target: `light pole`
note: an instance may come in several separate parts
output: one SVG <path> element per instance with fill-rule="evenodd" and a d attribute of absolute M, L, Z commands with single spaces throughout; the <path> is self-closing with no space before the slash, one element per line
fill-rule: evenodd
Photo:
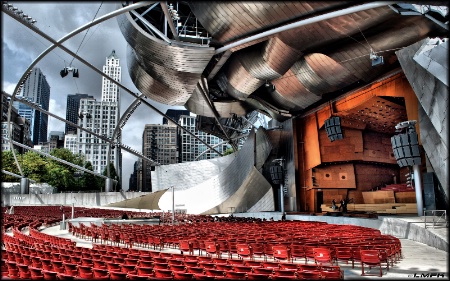
<path fill-rule="evenodd" d="M 174 214 L 175 209 L 174 196 L 174 186 L 171 186 L 172 192 L 172 225 L 174 225 L 175 213 Z"/>

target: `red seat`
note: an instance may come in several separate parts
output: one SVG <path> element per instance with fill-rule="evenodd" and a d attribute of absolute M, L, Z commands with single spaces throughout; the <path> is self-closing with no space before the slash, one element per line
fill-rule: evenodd
<path fill-rule="evenodd" d="M 127 273 L 123 272 L 113 271 L 109 271 L 110 276 L 110 280 L 125 280 L 127 277 Z"/>
<path fill-rule="evenodd" d="M 78 274 L 78 266 L 77 264 L 69 263 L 63 263 L 65 270 L 65 274 L 73 276 L 77 276 Z"/>
<path fill-rule="evenodd" d="M 154 262 L 152 261 L 143 260 L 139 260 L 139 262 L 138 266 L 147 267 L 153 267 Z"/>
<path fill-rule="evenodd" d="M 251 273 L 247 273 L 247 280 L 269 280 L 271 276 L 270 274 L 265 274 Z"/>
<path fill-rule="evenodd" d="M 121 271 L 126 273 L 130 273 L 129 272 L 133 274 L 136 273 L 136 266 L 134 265 L 122 264 L 121 267 Z"/>
<path fill-rule="evenodd" d="M 185 272 L 177 271 L 173 271 L 173 278 L 176 280 L 190 280 L 194 279 L 194 273 Z"/>
<path fill-rule="evenodd" d="M 89 266 L 83 265 L 79 265 L 78 268 L 78 274 L 80 278 L 85 279 L 92 279 L 94 278 L 94 274 L 92 268 Z"/>
<path fill-rule="evenodd" d="M 275 260 L 285 260 L 290 261 L 291 257 L 290 256 L 290 250 L 287 246 L 283 245 L 276 245 L 272 247 L 273 251 L 273 256 Z"/>
<path fill-rule="evenodd" d="M 74 280 L 76 276 L 68 274 L 62 273 L 57 273 L 57 276 L 59 280 Z"/>
<path fill-rule="evenodd" d="M 318 248 L 314 248 L 313 251 L 314 255 L 314 259 L 315 263 L 322 267 L 323 264 L 328 265 L 334 265 L 333 260 L 331 252 L 331 249 L 322 247 Z"/>
<path fill-rule="evenodd" d="M 225 277 L 228 278 L 235 280 L 246 280 L 247 276 L 247 273 L 245 272 L 227 271 L 225 271 Z"/>
<path fill-rule="evenodd" d="M 58 280 L 58 276 L 57 278 L 58 272 L 50 271 L 46 270 L 42 270 L 42 274 L 43 274 L 45 280 Z"/>
<path fill-rule="evenodd" d="M 154 274 L 155 278 L 172 278 L 173 276 L 173 274 L 171 270 L 169 269 L 159 269 L 155 268 L 154 270 Z"/>
<path fill-rule="evenodd" d="M 121 267 L 120 264 L 119 264 L 112 262 L 106 262 L 106 266 L 108 271 L 120 272 L 121 271 Z"/>
<path fill-rule="evenodd" d="M 101 268 L 93 268 L 94 278 L 94 279 L 99 280 L 109 280 L 110 278 L 110 276 L 108 270 Z"/>
<path fill-rule="evenodd" d="M 16 264 L 17 267 L 19 272 L 19 277 L 22 279 L 29 279 L 31 278 L 31 274 L 28 267 L 29 267 L 28 265 L 20 264 Z"/>
<path fill-rule="evenodd" d="M 374 266 L 379 266 L 379 277 L 382 277 L 382 269 L 380 257 L 379 252 L 378 250 L 362 250 L 360 251 L 361 257 L 361 263 L 362 271 L 361 276 L 365 276 L 370 274 L 365 273 L 364 270 L 364 265 L 366 265 L 370 268 Z"/>
<path fill-rule="evenodd" d="M 260 274 L 264 274 L 269 275 L 273 273 L 273 269 L 271 268 L 262 268 L 254 267 L 253 270 L 254 273 Z"/>
<path fill-rule="evenodd" d="M 42 280 L 44 277 L 43 273 L 42 275 L 42 270 L 40 268 L 30 267 L 29 268 L 31 275 L 31 279 L 34 280 Z"/>
<path fill-rule="evenodd" d="M 149 267 L 137 266 L 136 269 L 138 275 L 152 276 L 154 273 L 153 267 Z"/>
<path fill-rule="evenodd" d="M 249 245 L 247 244 L 236 244 L 238 257 L 241 258 L 247 258 L 253 259 L 253 254 L 251 249 Z"/>
<path fill-rule="evenodd" d="M 149 276 L 139 275 L 128 272 L 127 275 L 128 279 L 131 280 L 149 280 Z"/>

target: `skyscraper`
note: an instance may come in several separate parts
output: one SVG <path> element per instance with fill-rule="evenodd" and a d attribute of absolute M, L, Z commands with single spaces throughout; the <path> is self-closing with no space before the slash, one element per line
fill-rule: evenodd
<path fill-rule="evenodd" d="M 187 110 L 182 110 L 172 109 L 168 109 L 165 114 L 177 123 L 178 123 L 179 120 L 181 115 L 188 115 L 191 113 Z M 168 124 L 168 120 L 169 121 L 167 118 L 163 117 L 163 124 Z"/>
<path fill-rule="evenodd" d="M 208 150 L 209 148 L 198 140 L 186 132 L 181 129 L 179 135 L 181 144 L 179 148 L 179 156 L 180 162 L 189 162 L 199 160 L 208 159 L 212 159 L 220 156 L 217 153 L 211 150 Z M 196 125 L 196 116 L 181 115 L 179 120 L 179 124 L 183 127 L 202 140 L 212 146 L 218 151 L 222 153 L 228 148 L 231 147 L 225 142 L 221 139 L 213 135 L 197 130 Z"/>
<path fill-rule="evenodd" d="M 109 138 L 112 138 L 120 116 L 120 100 L 119 87 L 115 84 L 102 76 L 102 97 L 101 101 L 97 101 L 93 98 L 81 98 L 79 104 L 78 119 L 78 125 L 91 131 Z M 91 162 L 95 172 L 102 173 L 106 170 L 109 146 L 109 144 L 99 139 L 93 135 L 85 131 L 78 130 L 77 137 L 78 153 L 84 155 L 86 160 Z M 121 73 L 120 60 L 113 49 L 111 54 L 106 59 L 106 63 L 103 67 L 103 72 L 116 81 L 121 82 Z M 110 162 L 113 163 L 117 173 L 121 180 L 121 163 L 120 146 L 111 147 Z M 113 140 L 121 143 L 120 131 L 117 138 Z"/>
<path fill-rule="evenodd" d="M 39 68 L 33 68 L 23 85 L 22 96 L 30 101 L 40 105 L 43 109 L 47 111 L 49 110 L 50 93 L 50 87 L 45 76 Z M 35 110 L 23 104 L 17 104 L 19 105 L 14 104 L 18 109 L 19 114 L 29 120 L 31 125 L 31 137 L 33 144 L 36 144 L 47 141 L 48 119 L 48 115 Z"/>
<path fill-rule="evenodd" d="M 177 129 L 176 125 L 172 123 L 172 124 L 163 125 L 155 124 L 146 124 L 143 133 L 143 146 L 142 151 L 145 156 L 154 160 L 162 165 L 173 164 L 178 163 L 177 134 Z M 142 162 L 142 191 L 151 191 L 151 164 L 144 160 Z"/>
<path fill-rule="evenodd" d="M 79 109 L 80 99 L 83 98 L 92 98 L 94 97 L 86 94 L 80 94 L 78 93 L 74 95 L 68 95 L 67 97 L 66 116 L 66 120 L 76 124 L 78 123 L 79 113 Z M 70 132 L 76 132 L 77 128 L 66 123 L 65 126 L 65 134 L 67 134 Z"/>

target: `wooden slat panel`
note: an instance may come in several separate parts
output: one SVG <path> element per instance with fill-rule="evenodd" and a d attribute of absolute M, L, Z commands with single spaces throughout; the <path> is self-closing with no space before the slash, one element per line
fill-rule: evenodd
<path fill-rule="evenodd" d="M 319 140 L 319 136 L 317 126 L 317 119 L 315 113 L 303 119 L 304 121 L 304 132 L 303 136 L 304 136 L 303 142 L 304 140 L 305 166 L 305 170 L 310 169 L 320 164 L 321 164 L 320 144 Z"/>

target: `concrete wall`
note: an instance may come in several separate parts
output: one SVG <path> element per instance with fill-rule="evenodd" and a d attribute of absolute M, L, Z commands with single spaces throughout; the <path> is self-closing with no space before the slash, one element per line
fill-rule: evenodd
<path fill-rule="evenodd" d="M 103 206 L 108 204 L 149 194 L 150 192 L 101 192 L 97 193 L 67 193 L 45 194 L 2 194 L 2 205 L 10 206 L 12 205 L 16 206 L 27 205 L 73 205 L 83 207 L 96 207 Z"/>

